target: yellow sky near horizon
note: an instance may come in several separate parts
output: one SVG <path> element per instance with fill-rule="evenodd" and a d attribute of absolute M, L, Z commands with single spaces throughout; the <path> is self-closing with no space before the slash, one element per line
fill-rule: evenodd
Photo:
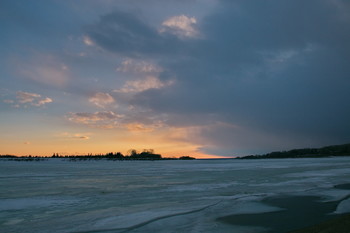
<path fill-rule="evenodd" d="M 31 125 L 27 125 L 23 122 L 18 124 L 18 128 L 8 127 L 4 127 L 2 136 L 0 134 L 0 154 L 8 154 L 20 156 L 25 156 L 29 155 L 36 156 L 51 156 L 54 152 L 63 155 L 75 155 L 98 154 L 103 154 L 111 152 L 120 152 L 126 155 L 130 149 L 135 149 L 139 151 L 146 149 L 153 149 L 164 157 L 171 157 L 190 156 L 198 158 L 220 158 L 221 156 L 206 154 L 200 151 L 201 145 L 194 143 L 187 139 L 190 135 L 191 129 L 183 128 L 162 128 L 150 130 L 123 128 L 114 128 L 110 129 L 81 126 L 77 126 L 68 124 L 59 128 L 51 128 L 46 122 L 42 119 L 38 119 L 41 123 L 40 127 L 35 127 L 35 122 Z"/>

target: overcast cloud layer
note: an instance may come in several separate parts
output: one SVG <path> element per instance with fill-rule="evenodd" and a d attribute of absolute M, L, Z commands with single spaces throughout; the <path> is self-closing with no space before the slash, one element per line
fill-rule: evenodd
<path fill-rule="evenodd" d="M 144 133 L 151 134 L 158 130 L 182 129 L 186 132 L 178 139 L 197 145 L 199 151 L 205 154 L 228 156 L 256 153 L 299 147 L 311 147 L 350 142 L 350 64 L 350 4 L 345 0 L 272 0 L 170 1 L 151 0 L 147 5 L 144 1 L 116 2 L 102 1 L 101 6 L 91 13 L 98 1 L 87 1 L 83 13 L 77 10 L 77 6 L 49 0 L 63 9 L 51 9 L 51 3 L 36 1 L 55 12 L 54 16 L 42 14 L 36 17 L 52 22 L 54 30 L 30 16 L 31 22 L 24 22 L 22 18 L 6 14 L 1 21 L 10 35 L 2 35 L 2 46 L 6 52 L 0 59 L 8 64 L 2 72 L 4 104 L 9 108 L 12 100 L 8 98 L 10 91 L 35 98 L 42 96 L 32 107 L 47 106 L 47 112 L 58 115 L 74 124 L 81 123 L 128 130 L 143 129 Z M 30 12 L 25 1 L 3 1 L 1 9 L 11 9 L 24 17 L 20 10 Z M 76 95 L 92 105 L 57 104 L 52 111 L 49 106 L 57 100 L 62 103 L 68 94 Z M 16 36 L 24 36 L 29 40 L 27 45 Z M 73 22 L 68 22 L 63 14 L 69 8 L 68 17 Z M 23 69 L 19 71 L 12 64 L 22 64 Z M 10 80 L 22 77 L 19 85 Z M 64 43 L 58 39 L 62 34 L 68 42 Z M 23 57 L 21 50 L 25 51 L 23 56 L 31 58 L 29 63 Z M 105 125 L 101 116 L 107 117 L 109 121 Z M 39 43 L 44 37 L 52 42 Z M 40 67 L 42 60 L 46 63 L 45 67 Z M 9 51 L 8 46 L 16 49 Z"/>

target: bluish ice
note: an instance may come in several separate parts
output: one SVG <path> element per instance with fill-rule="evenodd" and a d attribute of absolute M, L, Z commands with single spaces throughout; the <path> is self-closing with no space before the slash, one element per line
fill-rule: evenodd
<path fill-rule="evenodd" d="M 239 160 L 147 161 L 123 161 L 95 160 L 74 162 L 67 159 L 52 159 L 34 162 L 0 160 L 0 232 L 31 232 L 35 233 L 58 232 L 176 232 L 240 232 L 259 233 L 267 230 L 257 226 L 236 226 L 216 220 L 221 217 L 235 214 L 258 213 L 280 211 L 279 207 L 266 205 L 262 202 L 263 198 L 284 195 L 306 196 L 319 196 L 324 201 L 342 200 L 339 204 L 334 213 L 350 213 L 350 190 L 337 189 L 333 186 L 350 182 L 350 158 L 342 157 L 333 158 L 300 159 Z"/>

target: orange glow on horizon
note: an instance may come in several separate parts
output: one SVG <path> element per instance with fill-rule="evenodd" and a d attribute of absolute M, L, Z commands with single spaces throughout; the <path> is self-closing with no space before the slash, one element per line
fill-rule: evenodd
<path fill-rule="evenodd" d="M 191 142 L 191 138 L 194 138 L 193 133 L 199 130 L 195 127 L 181 128 L 163 127 L 157 128 L 151 131 L 138 127 L 133 127 L 132 129 L 124 128 L 105 129 L 89 127 L 82 125 L 64 124 L 59 127 L 52 129 L 48 127 L 37 128 L 32 125 L 21 125 L 17 128 L 8 128 L 3 135 L 0 135 L 0 154 L 3 155 L 7 154 L 21 156 L 29 156 L 27 155 L 49 157 L 57 153 L 60 155 L 73 155 L 102 154 L 120 152 L 126 155 L 130 149 L 135 149 L 140 152 L 145 149 L 154 149 L 155 153 L 161 154 L 164 157 L 173 157 L 190 156 L 199 159 L 222 158 L 228 157 L 204 153 L 199 149 L 204 146 Z M 39 121 L 40 118 L 35 120 Z"/>
<path fill-rule="evenodd" d="M 44 139 L 40 140 L 22 141 L 18 142 L 18 141 L 1 140 L 2 145 L 0 152 L 1 156 L 6 154 L 20 156 L 35 156 L 50 157 L 53 153 L 57 153 L 62 156 L 69 155 L 105 154 L 111 152 L 120 152 L 126 155 L 130 149 L 134 149 L 140 152 L 146 149 L 154 149 L 155 153 L 161 154 L 164 157 L 173 157 L 177 158 L 183 156 L 190 156 L 199 159 L 228 158 L 223 156 L 213 155 L 204 153 L 199 150 L 197 145 L 192 145 L 188 143 L 177 143 L 165 142 L 157 144 L 153 143 L 152 144 L 144 143 L 133 143 L 133 147 L 128 143 L 118 143 L 107 141 L 102 143 L 97 141 L 93 143 L 88 139 L 84 140 L 84 136 L 80 139 L 68 140 L 52 140 Z"/>

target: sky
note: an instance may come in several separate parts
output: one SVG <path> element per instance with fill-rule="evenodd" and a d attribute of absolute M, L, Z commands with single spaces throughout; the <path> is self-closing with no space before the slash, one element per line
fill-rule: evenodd
<path fill-rule="evenodd" d="M 1 0 L 0 8 L 0 154 L 32 155 L 49 156 L 56 152 L 62 155 L 116 152 L 126 153 L 131 149 L 153 149 L 164 156 L 193 156 L 199 158 L 231 157 L 297 148 L 316 147 L 350 142 L 350 2 L 345 0 L 154 0 Z"/>

